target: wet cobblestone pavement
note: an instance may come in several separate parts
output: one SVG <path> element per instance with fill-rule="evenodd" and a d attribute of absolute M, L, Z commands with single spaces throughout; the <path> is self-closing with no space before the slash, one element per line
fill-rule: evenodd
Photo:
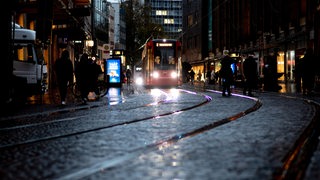
<path fill-rule="evenodd" d="M 280 93 L 266 92 L 256 92 L 256 98 L 243 98 L 235 88 L 233 97 L 223 98 L 218 91 L 218 87 L 184 85 L 183 88 L 195 92 L 197 96 L 181 95 L 183 102 L 171 101 L 169 106 L 162 105 L 157 108 L 149 108 L 143 105 L 154 102 L 143 90 L 136 89 L 133 92 L 125 87 L 121 91 L 114 89 L 114 95 L 94 101 L 82 106 L 75 103 L 62 107 L 56 104 L 49 104 L 26 106 L 24 110 L 10 116 L 2 117 L 1 121 L 15 117 L 27 117 L 38 113 L 37 117 L 62 112 L 54 118 L 73 119 L 72 115 L 68 116 L 69 112 L 74 112 L 79 119 L 75 122 L 71 121 L 53 126 L 48 129 L 35 129 L 30 132 L 20 132 L 20 137 L 16 137 L 15 142 L 20 141 L 27 136 L 43 134 L 63 134 L 74 129 L 80 130 L 111 126 L 115 124 L 127 124 L 120 126 L 116 126 L 109 130 L 103 130 L 99 133 L 87 133 L 57 140 L 45 141 L 34 146 L 6 150 L 5 143 L 11 143 L 2 139 L 0 174 L 4 175 L 5 179 L 130 179 L 277 179 L 277 169 L 281 169 L 288 153 L 300 136 L 308 126 L 317 111 L 309 102 L 319 103 L 319 96 L 307 97 L 291 92 Z M 303 179 L 313 180 L 320 179 L 320 150 L 319 144 Z M 206 100 L 206 95 L 213 99 L 207 104 L 189 110 L 185 113 L 175 113 L 169 116 L 158 117 L 149 121 L 134 123 L 129 122 L 143 117 L 174 112 L 178 109 L 186 109 L 191 106 L 198 104 Z M 242 114 L 257 104 L 257 100 L 262 104 L 259 108 L 247 115 L 237 117 L 233 115 Z M 228 123 L 218 125 L 214 123 L 230 117 Z M 90 110 L 91 117 L 86 116 Z M 28 155 L 33 158 L 25 159 Z"/>

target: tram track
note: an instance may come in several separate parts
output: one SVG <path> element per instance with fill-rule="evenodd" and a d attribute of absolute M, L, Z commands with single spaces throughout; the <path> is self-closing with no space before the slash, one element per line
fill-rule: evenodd
<path fill-rule="evenodd" d="M 280 96 L 289 99 L 295 99 L 303 101 L 309 105 L 313 106 L 315 113 L 309 124 L 298 138 L 294 143 L 291 149 L 288 150 L 288 152 L 282 160 L 282 166 L 274 170 L 272 179 L 279 180 L 304 179 L 305 174 L 314 152 L 319 144 L 320 128 L 320 103 L 313 100 L 307 98 L 303 98 L 295 96 L 283 94 L 280 94 Z M 209 91 L 215 91 L 213 90 L 206 90 Z M 242 90 L 237 90 L 240 92 Z"/>
<path fill-rule="evenodd" d="M 255 101 L 255 104 L 251 107 L 226 118 L 221 119 L 192 130 L 184 133 L 175 135 L 163 140 L 159 140 L 153 143 L 137 149 L 132 150 L 123 157 L 118 157 L 111 159 L 102 160 L 84 169 L 78 169 L 76 172 L 62 175 L 57 179 L 61 180 L 74 179 L 79 179 L 84 178 L 100 171 L 106 171 L 110 170 L 123 163 L 132 159 L 140 156 L 149 152 L 156 151 L 160 149 L 163 150 L 168 147 L 178 142 L 206 132 L 213 129 L 218 127 L 236 120 L 248 114 L 257 110 L 262 106 L 262 102 L 259 99 L 235 94 L 235 95 L 243 98 L 247 98 Z M 218 91 L 210 90 L 207 92 L 215 93 L 219 93 Z M 211 96 L 205 95 L 207 98 Z M 192 109 L 191 107 L 187 109 Z M 201 105 L 199 104 L 197 107 Z"/>
<path fill-rule="evenodd" d="M 300 99 L 311 105 L 315 107 L 315 112 L 314 116 L 309 124 L 303 132 L 296 141 L 293 146 L 282 160 L 283 163 L 281 167 L 274 172 L 273 180 L 284 180 L 299 179 L 303 179 L 305 175 L 306 170 L 309 164 L 314 152 L 319 144 L 320 128 L 320 104 L 312 100 L 304 99 Z M 297 97 L 286 96 L 284 97 L 291 98 L 295 98 Z"/>
<path fill-rule="evenodd" d="M 313 106 L 315 113 L 309 124 L 300 135 L 293 145 L 291 149 L 288 150 L 288 152 L 282 160 L 282 166 L 274 170 L 272 179 L 279 180 L 304 179 L 305 174 L 312 157 L 319 143 L 320 129 L 320 103 L 313 100 L 307 98 L 303 98 L 290 95 L 282 94 L 279 96 L 289 99 L 295 99 L 303 101 L 307 104 Z M 206 90 L 209 91 L 215 91 L 213 90 Z M 241 90 L 238 91 L 241 92 Z"/>
<path fill-rule="evenodd" d="M 110 158 L 103 160 L 103 157 L 99 162 L 88 164 L 87 166 L 76 169 L 72 172 L 63 173 L 59 174 L 57 179 L 75 179 L 85 177 L 91 174 L 99 171 L 103 169 L 113 168 L 126 161 L 136 157 L 144 153 L 152 151 L 158 149 L 162 149 L 168 147 L 172 144 L 174 144 L 181 140 L 189 138 L 213 129 L 240 118 L 260 108 L 262 104 L 258 99 L 254 98 L 249 98 L 255 101 L 254 105 L 251 107 L 226 118 L 221 119 L 199 127 L 174 135 L 168 138 L 159 139 L 155 142 L 139 147 L 133 149 L 129 151 L 129 153 L 124 156 L 120 157 L 115 156 L 111 160 Z M 18 142 L 4 145 L 0 146 L 0 151 L 4 151 L 7 152 L 12 150 L 10 149 L 19 149 L 23 147 L 42 146 L 50 141 L 54 144 L 55 140 L 59 140 L 66 139 L 63 141 L 69 141 L 65 138 L 78 137 L 84 135 L 88 133 L 99 133 L 99 131 L 121 126 L 125 126 L 139 122 L 151 120 L 156 118 L 169 116 L 177 113 L 177 114 L 185 112 L 196 108 L 206 104 L 212 101 L 212 97 L 206 93 L 200 92 L 202 93 L 183 90 L 179 90 L 182 92 L 201 96 L 205 99 L 202 101 L 186 107 L 173 110 L 172 111 L 145 117 L 117 123 L 110 124 L 105 126 L 100 126 L 96 128 L 92 128 L 76 132 L 44 137 L 32 139 L 25 141 Z M 169 104 L 174 101 L 167 99 L 163 99 L 154 103 L 150 103 L 143 106 L 148 107 L 156 107 L 160 106 L 164 104 Z M 211 93 L 218 93 L 216 92 L 208 92 Z M 32 158 L 38 158 L 37 156 Z M 30 123 L 28 126 L 30 127 Z"/>
<path fill-rule="evenodd" d="M 71 132 L 63 134 L 51 135 L 52 136 L 34 135 L 35 137 L 42 136 L 41 138 L 37 138 L 33 139 L 23 140 L 19 142 L 4 144 L 0 145 L 0 149 L 9 148 L 40 142 L 69 137 L 102 130 L 111 128 L 119 126 L 127 125 L 139 122 L 153 119 L 157 118 L 171 115 L 175 113 L 186 111 L 190 110 L 205 104 L 211 101 L 211 97 L 204 95 L 200 95 L 204 97 L 204 101 L 201 102 L 192 106 L 180 109 L 176 109 L 176 110 L 154 115 L 141 118 L 134 119 L 127 121 L 122 121 L 118 123 L 115 123 L 79 131 Z M 0 128 L 0 134 L 2 134 L 1 138 L 3 139 L 1 143 L 4 143 L 6 137 L 14 136 L 16 134 L 20 134 L 19 138 L 20 137 L 25 137 L 31 135 L 22 135 L 26 132 L 30 133 L 30 129 L 41 129 L 49 127 L 51 128 L 55 126 L 54 124 L 58 124 L 63 123 L 70 121 L 80 121 L 86 119 L 87 115 L 81 115 L 83 116 L 69 117 L 65 118 L 56 120 L 56 119 L 48 121 L 32 123 L 25 124 L 21 124 L 16 126 L 6 127 Z M 160 106 L 163 104 L 168 104 L 168 99 L 163 99 L 156 102 L 151 103 L 143 105 L 136 106 L 133 108 L 122 109 L 121 111 L 127 111 L 137 109 L 144 107 L 156 106 Z M 179 90 L 185 93 L 195 94 L 195 92 Z M 100 113 L 103 114 L 103 112 Z"/>
<path fill-rule="evenodd" d="M 315 148 L 310 144 L 314 144 L 315 139 L 319 133 L 314 131 L 314 126 L 320 127 L 316 120 L 319 116 L 319 105 L 312 101 L 304 100 L 308 103 L 314 105 L 317 109 L 317 116 L 313 120 L 308 127 L 297 141 L 292 149 L 287 154 L 283 161 L 283 166 L 275 171 L 274 179 L 278 180 L 289 179 L 296 177 L 301 178 L 307 165 L 307 160 L 310 159 L 312 153 L 309 149 Z M 97 167 L 104 169 L 112 168 L 125 161 L 138 156 L 144 153 L 159 149 L 163 149 L 183 139 L 186 139 L 203 133 L 230 122 L 238 119 L 246 115 L 259 109 L 262 105 L 261 101 L 257 98 L 244 96 L 237 94 L 233 95 L 244 98 L 248 98 L 257 102 L 253 106 L 241 112 L 239 112 L 231 116 L 211 123 L 190 131 L 164 139 L 137 149 L 131 150 L 131 153 L 120 159 L 116 158 L 108 163 L 102 161 L 92 166 Z M 203 93 L 199 94 L 194 92 L 180 89 L 181 92 L 192 94 L 200 95 L 204 97 L 204 101 L 195 105 L 160 114 L 149 116 L 142 118 L 130 120 L 99 127 L 61 135 L 51 136 L 28 140 L 17 143 L 9 144 L 0 146 L 0 150 L 36 143 L 74 136 L 76 136 L 87 133 L 94 132 L 119 126 L 127 125 L 156 118 L 168 116 L 173 114 L 190 110 L 206 104 L 212 100 L 210 96 Z M 56 123 L 63 121 L 71 121 L 85 117 L 85 115 L 78 117 L 70 117 L 63 120 L 54 121 L 15 126 L 15 127 L 0 128 L 0 133 L 16 129 L 30 128 L 38 128 L 45 124 Z M 151 103 L 132 108 L 133 107 L 123 110 L 127 111 L 130 109 L 138 109 L 143 107 L 158 106 L 170 103 L 169 99 L 163 99 L 156 102 Z M 60 177 L 62 179 L 85 177 L 89 171 L 78 170 L 75 174 L 71 173 Z M 92 169 L 91 173 L 97 172 L 97 168 L 88 167 L 85 169 Z M 219 91 L 210 90 L 206 90 L 207 92 L 214 93 L 219 93 Z M 81 172 L 86 172 L 85 174 L 81 174 Z M 292 98 L 291 96 L 286 98 Z"/>
<path fill-rule="evenodd" d="M 241 98 L 246 98 L 255 102 L 251 107 L 227 117 L 183 132 L 178 134 L 173 134 L 169 137 L 163 138 L 151 143 L 130 150 L 123 156 L 105 157 L 94 163 L 90 163 L 73 171 L 65 172 L 55 176 L 55 179 L 80 179 L 91 175 L 100 171 L 105 171 L 113 169 L 130 160 L 138 157 L 143 154 L 150 152 L 155 151 L 169 147 L 180 141 L 199 135 L 245 116 L 259 109 L 263 105 L 259 98 L 244 96 L 237 94 L 232 94 Z M 279 180 L 290 179 L 301 179 L 304 173 L 306 167 L 312 155 L 312 149 L 315 146 L 319 132 L 314 131 L 316 126 L 319 130 L 319 122 L 316 121 L 319 119 L 319 104 L 305 99 L 305 102 L 314 106 L 317 110 L 315 117 L 294 145 L 282 160 L 283 164 L 281 168 L 275 170 L 273 179 Z M 137 118 L 132 120 L 121 122 L 77 132 L 65 134 L 60 136 L 52 136 L 31 141 L 27 141 L 0 147 L 0 151 L 10 151 L 10 149 L 26 147 L 22 145 L 44 144 L 48 141 L 72 137 L 86 134 L 87 133 L 95 133 L 101 130 L 106 130 L 110 128 L 128 125 L 153 119 L 172 115 L 176 113 L 182 113 L 206 104 L 212 101 L 212 96 L 208 93 L 220 93 L 222 92 L 211 90 L 207 90 L 200 92 L 189 91 L 181 89 L 180 91 L 191 94 L 195 94 L 204 97 L 203 101 L 193 105 L 168 112 L 164 112 L 160 114 L 156 114 L 142 118 Z M 126 109 L 121 109 L 121 111 L 126 111 L 130 109 L 138 109 L 142 107 L 157 107 L 166 104 L 175 103 L 174 101 L 165 98 L 158 101 L 139 106 L 139 108 L 135 107 L 131 107 Z M 26 128 L 33 126 L 33 124 L 28 124 Z M 287 96 L 287 98 L 296 98 Z M 34 124 L 35 125 L 42 125 L 41 124 Z"/>

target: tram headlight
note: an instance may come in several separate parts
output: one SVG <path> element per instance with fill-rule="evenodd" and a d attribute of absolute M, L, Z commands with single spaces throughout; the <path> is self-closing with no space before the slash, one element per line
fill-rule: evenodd
<path fill-rule="evenodd" d="M 159 78 L 159 73 L 158 72 L 154 72 L 153 74 L 153 78 Z"/>
<path fill-rule="evenodd" d="M 177 73 L 175 72 L 171 72 L 171 76 L 172 78 L 176 78 L 177 77 Z"/>
<path fill-rule="evenodd" d="M 143 84 L 143 80 L 142 77 L 138 77 L 138 79 L 137 77 L 135 81 L 137 85 L 142 85 Z"/>

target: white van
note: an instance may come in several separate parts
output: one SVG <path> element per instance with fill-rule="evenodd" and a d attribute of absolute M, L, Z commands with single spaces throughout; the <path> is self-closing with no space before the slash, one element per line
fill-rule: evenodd
<path fill-rule="evenodd" d="M 21 98 L 21 97 L 25 98 L 29 96 L 36 95 L 44 92 L 47 88 L 47 67 L 44 63 L 41 49 L 36 49 L 36 33 L 34 30 L 26 29 L 15 23 L 14 25 L 12 33 L 14 33 L 13 38 L 14 36 L 13 45 L 13 74 L 16 78 L 19 84 L 17 84 L 13 87 L 14 91 L 13 95 L 12 99 L 16 99 L 17 97 Z M 19 89 L 23 87 L 23 90 Z"/>

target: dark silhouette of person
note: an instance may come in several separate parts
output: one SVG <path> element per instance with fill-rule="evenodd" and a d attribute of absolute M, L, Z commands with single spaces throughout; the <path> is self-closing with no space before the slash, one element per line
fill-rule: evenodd
<path fill-rule="evenodd" d="M 302 87 L 301 83 L 302 79 L 302 71 L 303 71 L 302 67 L 303 69 L 302 65 L 303 67 L 302 60 L 298 57 L 296 57 L 296 62 L 294 71 L 295 75 L 295 83 L 296 91 L 297 93 L 301 93 L 301 89 Z"/>
<path fill-rule="evenodd" d="M 190 74 L 189 72 L 191 84 L 193 85 L 195 76 L 195 71 L 194 73 L 193 69 L 191 69 Z"/>
<path fill-rule="evenodd" d="M 131 76 L 132 74 L 130 69 L 129 68 L 126 70 L 127 84 L 130 85 L 131 81 Z"/>
<path fill-rule="evenodd" d="M 246 95 L 247 91 L 249 96 L 253 96 L 252 91 L 257 87 L 258 77 L 257 64 L 254 58 L 250 55 L 247 59 L 246 58 L 243 64 L 243 71 L 244 81 L 243 94 Z"/>
<path fill-rule="evenodd" d="M 211 70 L 210 77 L 210 84 L 215 84 L 216 82 L 216 76 L 215 78 L 216 74 L 214 70 Z"/>
<path fill-rule="evenodd" d="M 234 62 L 234 61 L 229 55 L 225 55 L 221 61 L 221 68 L 219 74 L 222 82 L 222 96 L 227 96 L 226 93 L 227 91 L 229 97 L 230 95 L 231 97 L 231 92 L 230 87 L 233 80 L 233 72 L 231 66 Z"/>
<path fill-rule="evenodd" d="M 121 83 L 125 83 L 126 81 L 126 72 L 127 71 L 123 70 L 122 69 L 120 77 L 121 79 Z"/>
<path fill-rule="evenodd" d="M 268 91 L 272 91 L 276 92 L 281 89 L 281 87 L 278 83 L 278 76 L 279 76 L 277 72 L 277 62 L 278 50 L 276 49 L 274 49 L 274 55 L 268 56 L 265 59 L 265 64 L 263 68 L 264 80 L 264 90 Z"/>
<path fill-rule="evenodd" d="M 77 83 L 78 86 L 81 94 L 82 102 L 84 104 L 86 104 L 88 96 L 90 89 L 90 78 L 88 75 L 90 70 L 90 65 L 89 58 L 87 53 L 84 53 L 81 57 L 79 62 L 76 67 L 75 71 Z"/>
<path fill-rule="evenodd" d="M 315 78 L 315 57 L 311 48 L 308 48 L 303 58 L 302 59 L 302 84 L 303 94 L 306 95 L 311 95 L 314 86 Z"/>
<path fill-rule="evenodd" d="M 215 73 L 215 81 L 220 85 L 222 85 L 221 80 L 220 74 L 220 70 L 216 72 Z"/>
<path fill-rule="evenodd" d="M 271 85 L 272 87 L 271 83 L 272 85 L 271 80 L 271 68 L 269 64 L 269 56 L 267 56 L 267 58 L 266 56 L 264 60 L 263 73 L 263 83 L 264 87 L 263 85 L 264 90 L 270 90 L 272 89 Z"/>
<path fill-rule="evenodd" d="M 199 70 L 197 74 L 197 80 L 200 81 L 201 81 L 202 74 L 200 70 Z"/>
<path fill-rule="evenodd" d="M 67 89 L 69 83 L 70 85 L 73 81 L 73 65 L 71 60 L 70 59 L 69 51 L 65 50 L 64 50 L 61 55 L 61 57 L 57 59 L 54 65 L 58 86 L 62 105 L 65 105 L 66 103 Z"/>
<path fill-rule="evenodd" d="M 99 96 L 97 96 L 99 93 L 98 84 L 98 80 L 99 76 L 102 72 L 101 68 L 93 58 L 89 58 L 88 64 L 89 62 L 88 71 L 88 76 L 89 80 L 88 81 L 89 89 L 89 93 L 92 92 L 90 93 L 94 92 L 95 96 L 96 97 L 90 97 L 92 98 L 91 100 L 95 99 Z"/>

